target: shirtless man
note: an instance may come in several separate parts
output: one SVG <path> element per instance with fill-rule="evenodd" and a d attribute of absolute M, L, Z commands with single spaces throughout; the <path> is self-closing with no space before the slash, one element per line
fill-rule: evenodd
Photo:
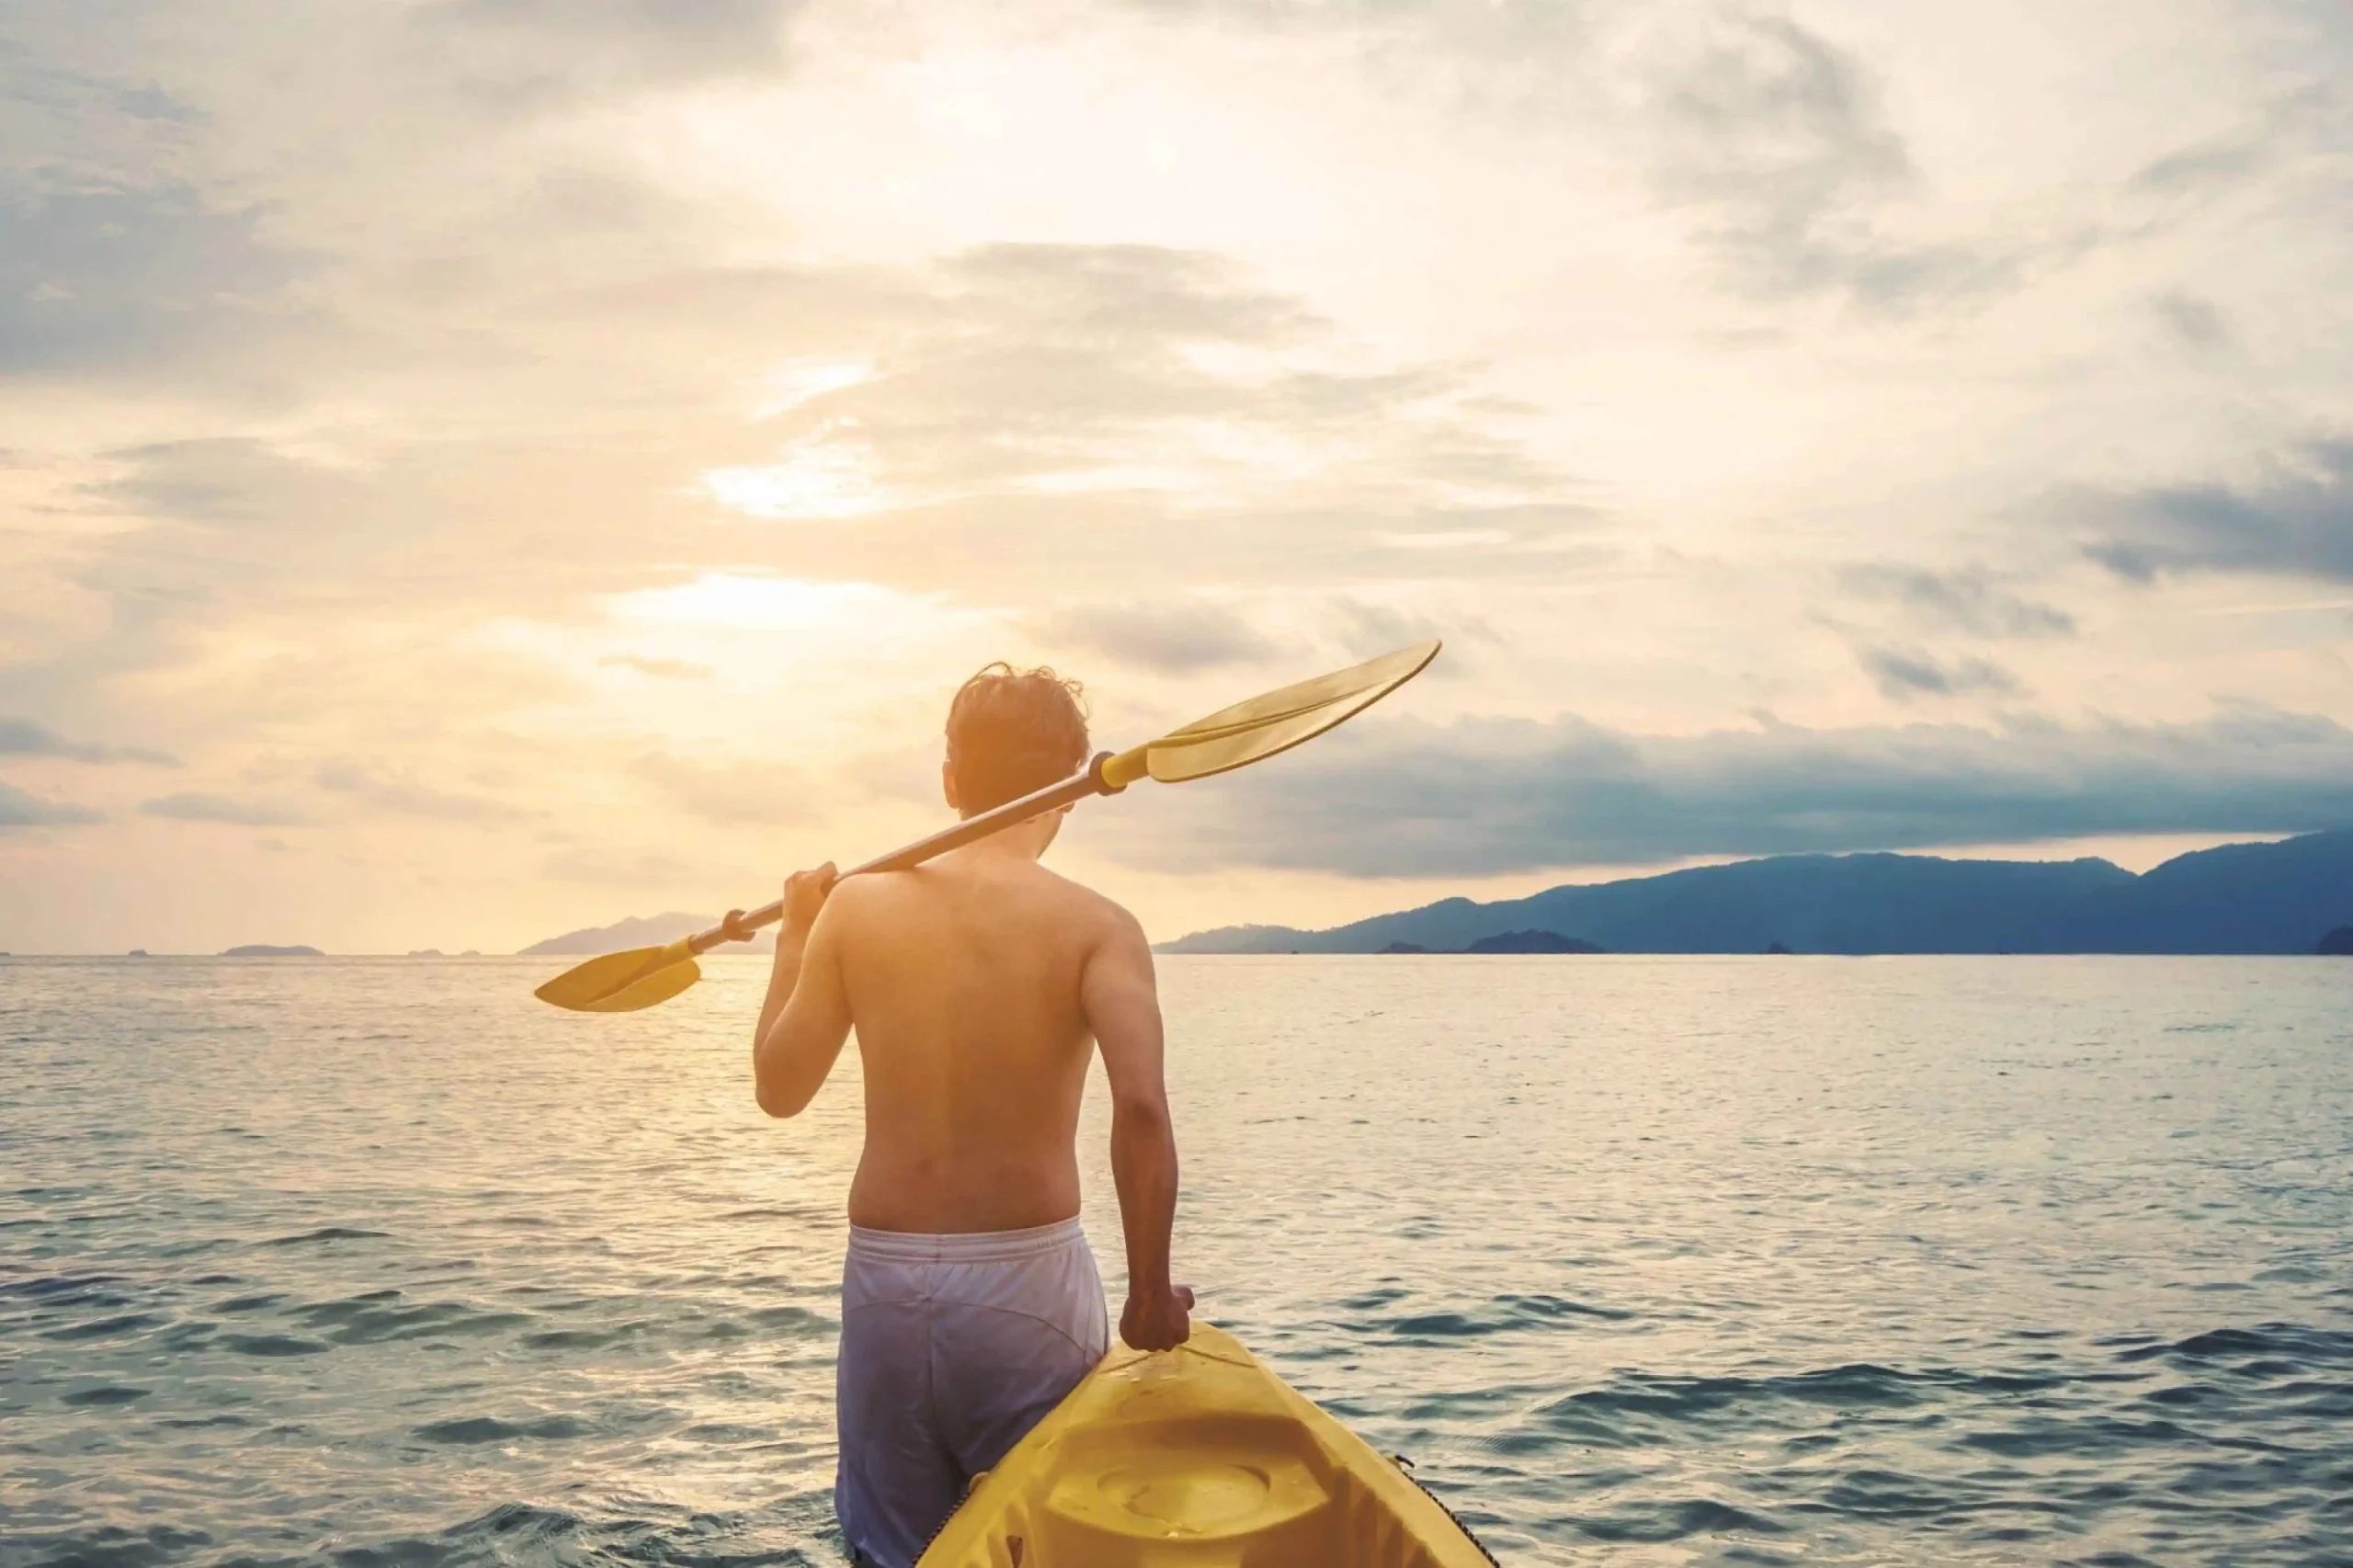
<path fill-rule="evenodd" d="M 1112 1099 L 1111 1159 L 1122 1215 L 1130 1289 L 1120 1336 L 1136 1349 L 1165 1349 L 1188 1338 L 1191 1292 L 1170 1282 L 1170 1237 L 1179 1174 L 1163 1081 L 1163 1033 L 1150 952 L 1139 923 L 1111 901 L 1041 868 L 1067 806 L 908 870 L 835 881 L 832 865 L 793 875 L 753 1052 L 757 1103 L 773 1117 L 793 1117 L 812 1100 L 855 1027 L 865 1081 L 865 1147 L 851 1189 L 837 1383 L 837 1512 L 853 1553 L 880 1568 L 908 1568 L 977 1473 L 989 1469 L 1087 1372 L 1108 1347 L 1103 1288 L 1080 1223 L 1075 1131 L 1090 1054 L 1099 1047 Z M 948 804 L 968 817 L 1071 776 L 1088 757 L 1086 727 L 1074 687 L 1051 675 L 994 665 L 965 683 L 949 710 L 943 781 Z"/>

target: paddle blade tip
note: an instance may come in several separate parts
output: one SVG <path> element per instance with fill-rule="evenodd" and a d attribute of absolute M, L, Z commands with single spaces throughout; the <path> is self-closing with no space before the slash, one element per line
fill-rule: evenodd
<path fill-rule="evenodd" d="M 647 948 L 601 955 L 584 961 L 536 988 L 534 994 L 543 1002 L 573 1012 L 627 1012 L 655 1005 L 683 992 L 699 978 L 699 966 L 681 943 L 661 948 Z"/>
<path fill-rule="evenodd" d="M 1147 744 L 1148 775 L 1160 783 L 1176 783 L 1222 773 L 1285 752 L 1339 725 L 1423 672 L 1442 649 L 1442 641 L 1433 637 L 1337 671 L 1273 691 L 1227 708 Z"/>

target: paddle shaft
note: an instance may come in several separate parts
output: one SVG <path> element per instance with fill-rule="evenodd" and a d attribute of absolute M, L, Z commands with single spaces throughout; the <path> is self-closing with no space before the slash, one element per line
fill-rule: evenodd
<path fill-rule="evenodd" d="M 939 855 L 984 838 L 1001 830 L 1094 796 L 1118 793 L 1126 787 L 1106 777 L 1105 766 L 1114 754 L 1097 755 L 1086 770 L 1065 780 L 966 819 L 954 825 L 851 869 L 843 877 L 910 869 Z M 745 933 L 774 923 L 781 917 L 784 906 L 781 899 L 742 915 L 739 919 L 699 933 L 689 939 L 690 950 L 698 956 Z"/>

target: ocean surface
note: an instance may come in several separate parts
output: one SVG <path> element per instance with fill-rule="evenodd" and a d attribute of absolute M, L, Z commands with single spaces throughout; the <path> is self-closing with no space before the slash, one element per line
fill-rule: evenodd
<path fill-rule="evenodd" d="M 1506 1563 L 2353 1563 L 2353 962 L 2315 959 L 1166 959 L 1173 1099 L 1185 1166 L 1177 1268 L 1215 1320 L 1384 1451 L 1404 1453 Z M 676 1003 L 635 1016 L 564 1016 L 530 998 L 549 960 L 0 960 L 0 1565 L 841 1563 L 828 1498 L 842 1200 L 859 1137 L 854 1058 L 802 1119 L 771 1124 L 752 1105 L 745 1040 L 765 966 L 735 958 Z M 1085 1131 L 1089 1224 L 1117 1299 L 1120 1256 L 1098 1082 Z"/>

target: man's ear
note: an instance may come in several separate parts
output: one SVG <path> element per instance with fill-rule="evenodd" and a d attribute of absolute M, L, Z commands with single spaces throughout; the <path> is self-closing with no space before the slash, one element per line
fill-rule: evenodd
<path fill-rule="evenodd" d="M 945 802 L 950 810 L 961 811 L 955 778 L 950 765 L 943 760 L 941 770 L 942 792 Z"/>

